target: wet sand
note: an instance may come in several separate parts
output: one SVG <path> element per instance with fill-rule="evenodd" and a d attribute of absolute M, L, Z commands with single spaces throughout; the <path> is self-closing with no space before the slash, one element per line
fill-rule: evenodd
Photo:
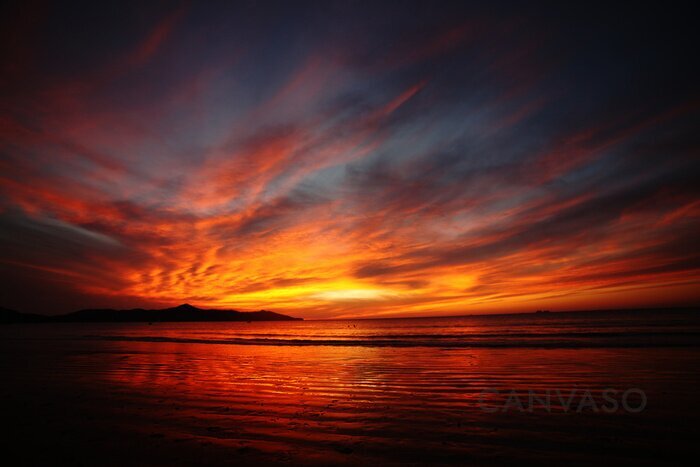
<path fill-rule="evenodd" d="M 6 452 L 18 454 L 22 465 L 70 464 L 75 465 L 309 464 L 324 465 L 457 463 L 462 464 L 562 463 L 575 464 L 660 464 L 691 452 L 699 433 L 700 411 L 697 406 L 700 354 L 697 348 L 674 348 L 484 349 L 229 345 L 167 342 L 129 342 L 102 340 L 32 339 L 33 331 L 9 331 L 5 328 L 0 362 L 2 374 L 8 376 L 2 386 Z M 589 391 L 599 403 L 604 389 L 642 388 L 647 397 L 646 409 L 636 414 L 621 409 L 611 414 L 585 407 L 580 411 L 555 406 L 551 412 L 535 405 L 532 412 L 505 405 L 508 391 L 519 391 L 525 403 L 528 391 L 568 390 Z"/>

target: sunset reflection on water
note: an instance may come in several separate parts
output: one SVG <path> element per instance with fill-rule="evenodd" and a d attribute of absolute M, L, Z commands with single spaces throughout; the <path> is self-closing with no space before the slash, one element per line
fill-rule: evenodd
<path fill-rule="evenodd" d="M 29 364 L 13 368 L 15 390 L 54 391 L 70 401 L 70 413 L 87 413 L 89 430 L 120 428 L 120 436 L 137 445 L 146 439 L 149 451 L 159 447 L 169 456 L 206 456 L 250 462 L 334 463 L 381 462 L 497 462 L 515 458 L 544 461 L 554 450 L 576 460 L 595 460 L 599 456 L 616 456 L 628 460 L 641 460 L 656 453 L 660 445 L 649 445 L 648 439 L 672 439 L 681 445 L 697 432 L 698 411 L 693 404 L 699 377 L 689 369 L 700 366 L 700 356 L 694 347 L 637 346 L 573 347 L 456 347 L 453 342 L 466 336 L 493 334 L 499 340 L 512 323 L 498 323 L 484 324 L 464 323 L 460 331 L 430 323 L 407 325 L 403 323 L 331 323 L 234 325 L 227 328 L 217 324 L 85 325 L 32 331 L 3 343 Z M 598 400 L 609 387 L 619 392 L 638 387 L 648 396 L 648 406 L 640 413 L 563 410 L 501 410 L 507 392 L 588 391 Z M 277 343 L 243 345 L 220 343 L 235 335 L 258 339 L 262 333 L 272 339 L 307 340 L 313 335 L 334 345 L 281 345 Z M 407 345 L 411 335 L 420 327 L 433 326 L 432 336 L 459 334 L 463 337 L 432 337 L 453 346 Z M 526 327 L 532 333 L 564 335 L 566 322 L 531 324 L 507 331 L 518 337 Z M 645 322 L 628 326 L 634 339 L 645 338 Z M 618 336 L 614 320 L 597 327 L 608 335 Z M 370 334 L 383 343 L 393 334 L 394 344 L 368 345 L 365 340 Z M 580 450 L 590 444 L 598 446 L 591 451 Z M 47 420 L 54 416 L 40 408 Z M 420 340 L 429 334 L 422 328 Z"/>

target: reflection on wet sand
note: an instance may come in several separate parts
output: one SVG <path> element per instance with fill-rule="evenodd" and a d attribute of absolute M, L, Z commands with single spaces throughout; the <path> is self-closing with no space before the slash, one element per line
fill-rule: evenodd
<path fill-rule="evenodd" d="M 25 340 L 4 343 L 3 369 L 16 375 L 3 394 L 8 402 L 25 406 L 11 410 L 22 432 L 32 432 L 34 439 L 51 436 L 58 441 L 52 447 L 69 460 L 90 461 L 106 456 L 116 463 L 138 456 L 156 463 L 184 463 L 207 461 L 319 463 L 466 462 L 558 461 L 589 462 L 614 459 L 638 462 L 663 459 L 665 450 L 683 451 L 697 433 L 698 411 L 692 403 L 698 378 L 691 369 L 699 367 L 700 355 L 693 349 L 678 348 L 498 349 L 408 348 L 353 346 L 267 346 L 95 340 Z M 641 387 L 649 397 L 648 408 L 639 414 L 553 411 L 483 410 L 484 390 L 546 391 L 584 388 L 599 396 L 605 388 L 623 389 Z M 45 426 L 37 428 L 31 417 L 41 417 Z"/>

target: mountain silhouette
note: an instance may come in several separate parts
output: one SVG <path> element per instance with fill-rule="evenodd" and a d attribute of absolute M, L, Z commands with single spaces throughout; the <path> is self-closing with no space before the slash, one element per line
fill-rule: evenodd
<path fill-rule="evenodd" d="M 187 304 L 183 304 L 175 307 L 162 309 L 144 309 L 140 308 L 123 310 L 113 309 L 85 309 L 63 315 L 49 316 L 22 313 L 0 307 L 0 323 L 47 322 L 207 322 L 244 321 L 248 322 L 257 321 L 296 321 L 301 319 L 265 310 L 253 312 L 242 312 L 235 310 L 203 309 Z"/>
<path fill-rule="evenodd" d="M 0 307 L 0 323 L 11 323 L 34 322 L 39 322 L 44 321 L 46 317 L 41 315 L 36 314 L 22 313 L 18 311 Z"/>

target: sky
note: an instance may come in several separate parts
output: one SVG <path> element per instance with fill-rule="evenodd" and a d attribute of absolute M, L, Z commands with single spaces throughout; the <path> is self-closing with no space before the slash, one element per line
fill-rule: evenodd
<path fill-rule="evenodd" d="M 90 307 L 162 307 L 187 302 L 204 308 L 267 309 L 306 318 L 419 316 L 528 311 L 700 305 L 700 159 L 700 109 L 693 15 L 681 9 L 615 9 L 589 2 L 574 4 L 353 1 L 306 2 L 22 2 L 5 2 L 0 23 L 0 307 L 52 314 Z"/>

